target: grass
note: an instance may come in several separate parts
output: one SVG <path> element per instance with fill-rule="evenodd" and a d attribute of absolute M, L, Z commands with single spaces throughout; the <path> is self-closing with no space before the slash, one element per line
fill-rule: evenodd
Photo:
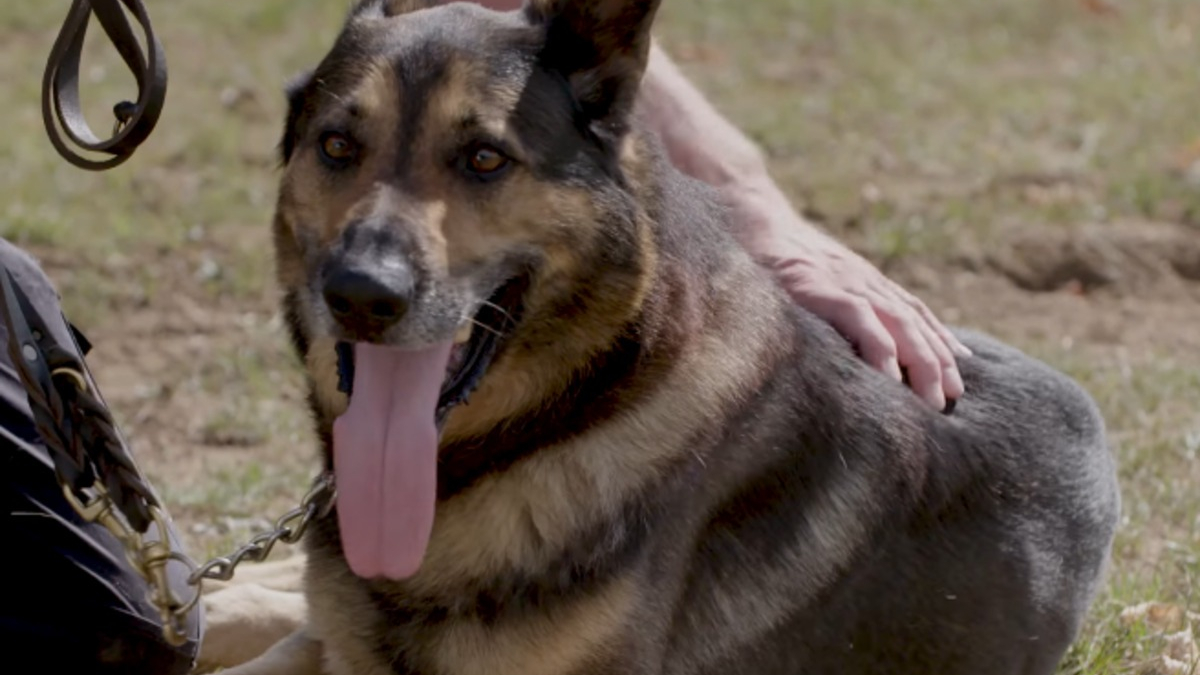
<path fill-rule="evenodd" d="M 765 148 L 779 183 L 828 228 L 880 263 L 922 262 L 941 279 L 958 278 L 963 251 L 1002 249 L 1016 232 L 1069 230 L 1084 224 L 1172 222 L 1200 228 L 1200 4 L 1192 0 L 1107 1 L 1031 0 L 667 0 L 658 36 L 716 105 Z M 154 136 L 124 168 L 101 174 L 82 173 L 57 158 L 43 134 L 38 104 L 41 73 L 66 3 L 0 3 L 0 90 L 6 103 L 0 145 L 0 235 L 41 254 L 63 294 L 67 313 L 97 339 L 95 367 L 120 419 L 199 557 L 224 550 L 291 506 L 308 485 L 312 443 L 299 399 L 299 374 L 277 326 L 267 230 L 274 193 L 276 144 L 283 114 L 282 84 L 321 55 L 336 31 L 349 0 L 181 0 L 149 6 L 167 53 L 172 75 L 166 110 Z M 1053 331 L 1071 328 L 1070 317 L 1040 332 L 1023 329 L 1043 298 L 1007 288 L 1029 303 L 1004 315 L 966 314 L 1075 377 L 1096 397 L 1109 425 L 1120 466 L 1125 512 L 1110 579 L 1060 674 L 1146 673 L 1167 646 L 1161 632 L 1119 620 L 1122 609 L 1151 599 L 1200 610 L 1196 581 L 1200 574 L 1200 357 L 1173 348 L 1169 337 L 1200 333 L 1195 305 L 1181 304 L 1153 338 L 1119 344 L 1084 338 L 1067 347 Z M 85 50 L 84 97 L 93 127 L 108 129 L 110 106 L 134 90 L 95 30 Z M 1116 311 L 1099 297 L 1079 312 Z M 1134 305 L 1167 302 L 1147 292 Z M 1150 320 L 1134 306 L 1128 324 Z M 941 308 L 936 284 L 926 297 Z"/>
<path fill-rule="evenodd" d="M 1116 562 L 1086 627 L 1059 672 L 1084 674 L 1144 672 L 1142 668 L 1164 652 L 1164 636 L 1141 625 L 1125 626 L 1118 619 L 1121 610 L 1144 601 L 1166 602 L 1195 610 L 1200 604 L 1200 511 L 1197 507 L 1200 472 L 1197 451 L 1200 446 L 1200 419 L 1192 403 L 1200 393 L 1200 371 L 1165 354 L 1152 355 L 1131 369 L 1128 364 L 1110 363 L 1098 366 L 1094 354 L 1085 359 L 1047 352 L 1039 355 L 1075 377 L 1097 398 L 1110 426 L 1123 484 L 1123 518 L 1114 548 Z"/>
<path fill-rule="evenodd" d="M 1196 62 L 1200 55 L 1200 6 L 1185 0 L 1156 0 L 1119 4 L 1119 16 L 1090 14 L 1077 0 L 957 2 L 946 0 L 807 0 L 798 3 L 758 2 L 735 6 L 715 0 L 689 2 L 666 4 L 662 40 L 673 53 L 684 55 L 684 68 L 711 93 L 716 103 L 769 150 L 777 174 L 836 225 L 864 212 L 863 186 L 870 183 L 890 208 L 870 212 L 873 237 L 883 249 L 916 236 L 916 248 L 938 254 L 951 241 L 995 242 L 1013 224 L 1061 225 L 1132 217 L 1196 219 L 1200 202 L 1196 171 L 1189 176 L 1178 165 L 1194 158 L 1200 120 L 1195 114 Z M 1054 203 L 1032 202 L 1022 187 L 1035 180 L 1072 186 Z"/>

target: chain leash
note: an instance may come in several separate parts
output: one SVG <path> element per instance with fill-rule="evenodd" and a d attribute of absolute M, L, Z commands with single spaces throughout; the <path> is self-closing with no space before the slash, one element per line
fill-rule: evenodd
<path fill-rule="evenodd" d="M 287 512 L 275 521 L 273 529 L 255 536 L 228 556 L 214 558 L 199 566 L 182 553 L 171 549 L 168 536 L 168 516 L 157 506 L 151 506 L 150 511 L 159 536 L 159 541 L 147 541 L 118 516 L 112 498 L 99 482 L 92 487 L 95 495 L 88 503 L 81 502 L 67 485 L 63 487 L 64 496 L 84 521 L 101 524 L 123 544 L 128 562 L 150 586 L 149 601 L 159 610 L 164 638 L 176 647 L 187 641 L 185 623 L 187 615 L 200 600 L 204 580 L 226 581 L 232 578 L 238 565 L 247 560 L 258 562 L 265 560 L 277 542 L 295 544 L 300 540 L 313 520 L 327 515 L 334 504 L 336 494 L 332 473 L 325 472 L 317 476 L 298 507 Z M 173 560 L 190 570 L 186 582 L 194 590 L 185 602 L 170 587 L 166 566 Z"/>

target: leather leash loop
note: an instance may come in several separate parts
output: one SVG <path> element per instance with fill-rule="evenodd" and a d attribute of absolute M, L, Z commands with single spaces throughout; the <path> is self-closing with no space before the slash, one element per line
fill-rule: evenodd
<path fill-rule="evenodd" d="M 125 162 L 152 132 L 161 114 L 167 89 L 167 69 L 163 48 L 154 32 L 142 0 L 74 0 L 49 56 L 43 79 L 42 98 L 43 121 L 52 144 L 61 156 L 77 167 L 95 171 L 108 169 Z M 86 122 L 80 102 L 80 58 L 86 33 L 93 13 L 134 77 L 138 88 L 137 102 L 121 101 L 113 107 L 116 124 L 109 138 L 101 140 Z M 146 48 L 144 52 L 125 10 L 136 19 L 145 36 Z M 107 154 L 107 159 L 91 159 L 78 150 Z"/>

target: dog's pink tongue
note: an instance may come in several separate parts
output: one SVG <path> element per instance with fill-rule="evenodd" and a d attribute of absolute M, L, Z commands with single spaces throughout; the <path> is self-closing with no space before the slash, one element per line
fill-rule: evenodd
<path fill-rule="evenodd" d="M 352 571 L 363 578 L 403 579 L 415 573 L 420 566 L 432 528 L 436 496 L 437 432 L 435 422 L 436 407 L 453 343 L 448 343 L 413 352 L 363 343 L 355 344 L 354 382 L 349 405 L 345 413 L 334 422 L 333 437 L 338 517 L 344 553 Z"/>

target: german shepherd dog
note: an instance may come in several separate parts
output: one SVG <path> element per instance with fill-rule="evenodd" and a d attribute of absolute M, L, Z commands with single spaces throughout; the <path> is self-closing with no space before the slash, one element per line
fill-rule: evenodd
<path fill-rule="evenodd" d="M 957 333 L 975 354 L 960 363 L 967 393 L 950 412 L 931 409 L 906 387 L 868 366 L 833 328 L 796 306 L 769 273 L 736 244 L 717 193 L 673 168 L 658 140 L 640 123 L 637 101 L 658 0 L 530 0 L 522 10 L 501 14 L 467 2 L 435 6 L 420 0 L 365 0 L 353 9 L 327 57 L 291 89 L 274 237 L 278 277 L 295 346 L 307 365 L 315 424 L 337 484 L 336 507 L 306 535 L 306 627 L 238 671 L 345 675 L 836 674 L 1051 674 L 1073 641 L 1105 573 L 1121 504 L 1103 422 L 1091 398 L 1072 380 L 1007 345 L 965 330 Z"/>

